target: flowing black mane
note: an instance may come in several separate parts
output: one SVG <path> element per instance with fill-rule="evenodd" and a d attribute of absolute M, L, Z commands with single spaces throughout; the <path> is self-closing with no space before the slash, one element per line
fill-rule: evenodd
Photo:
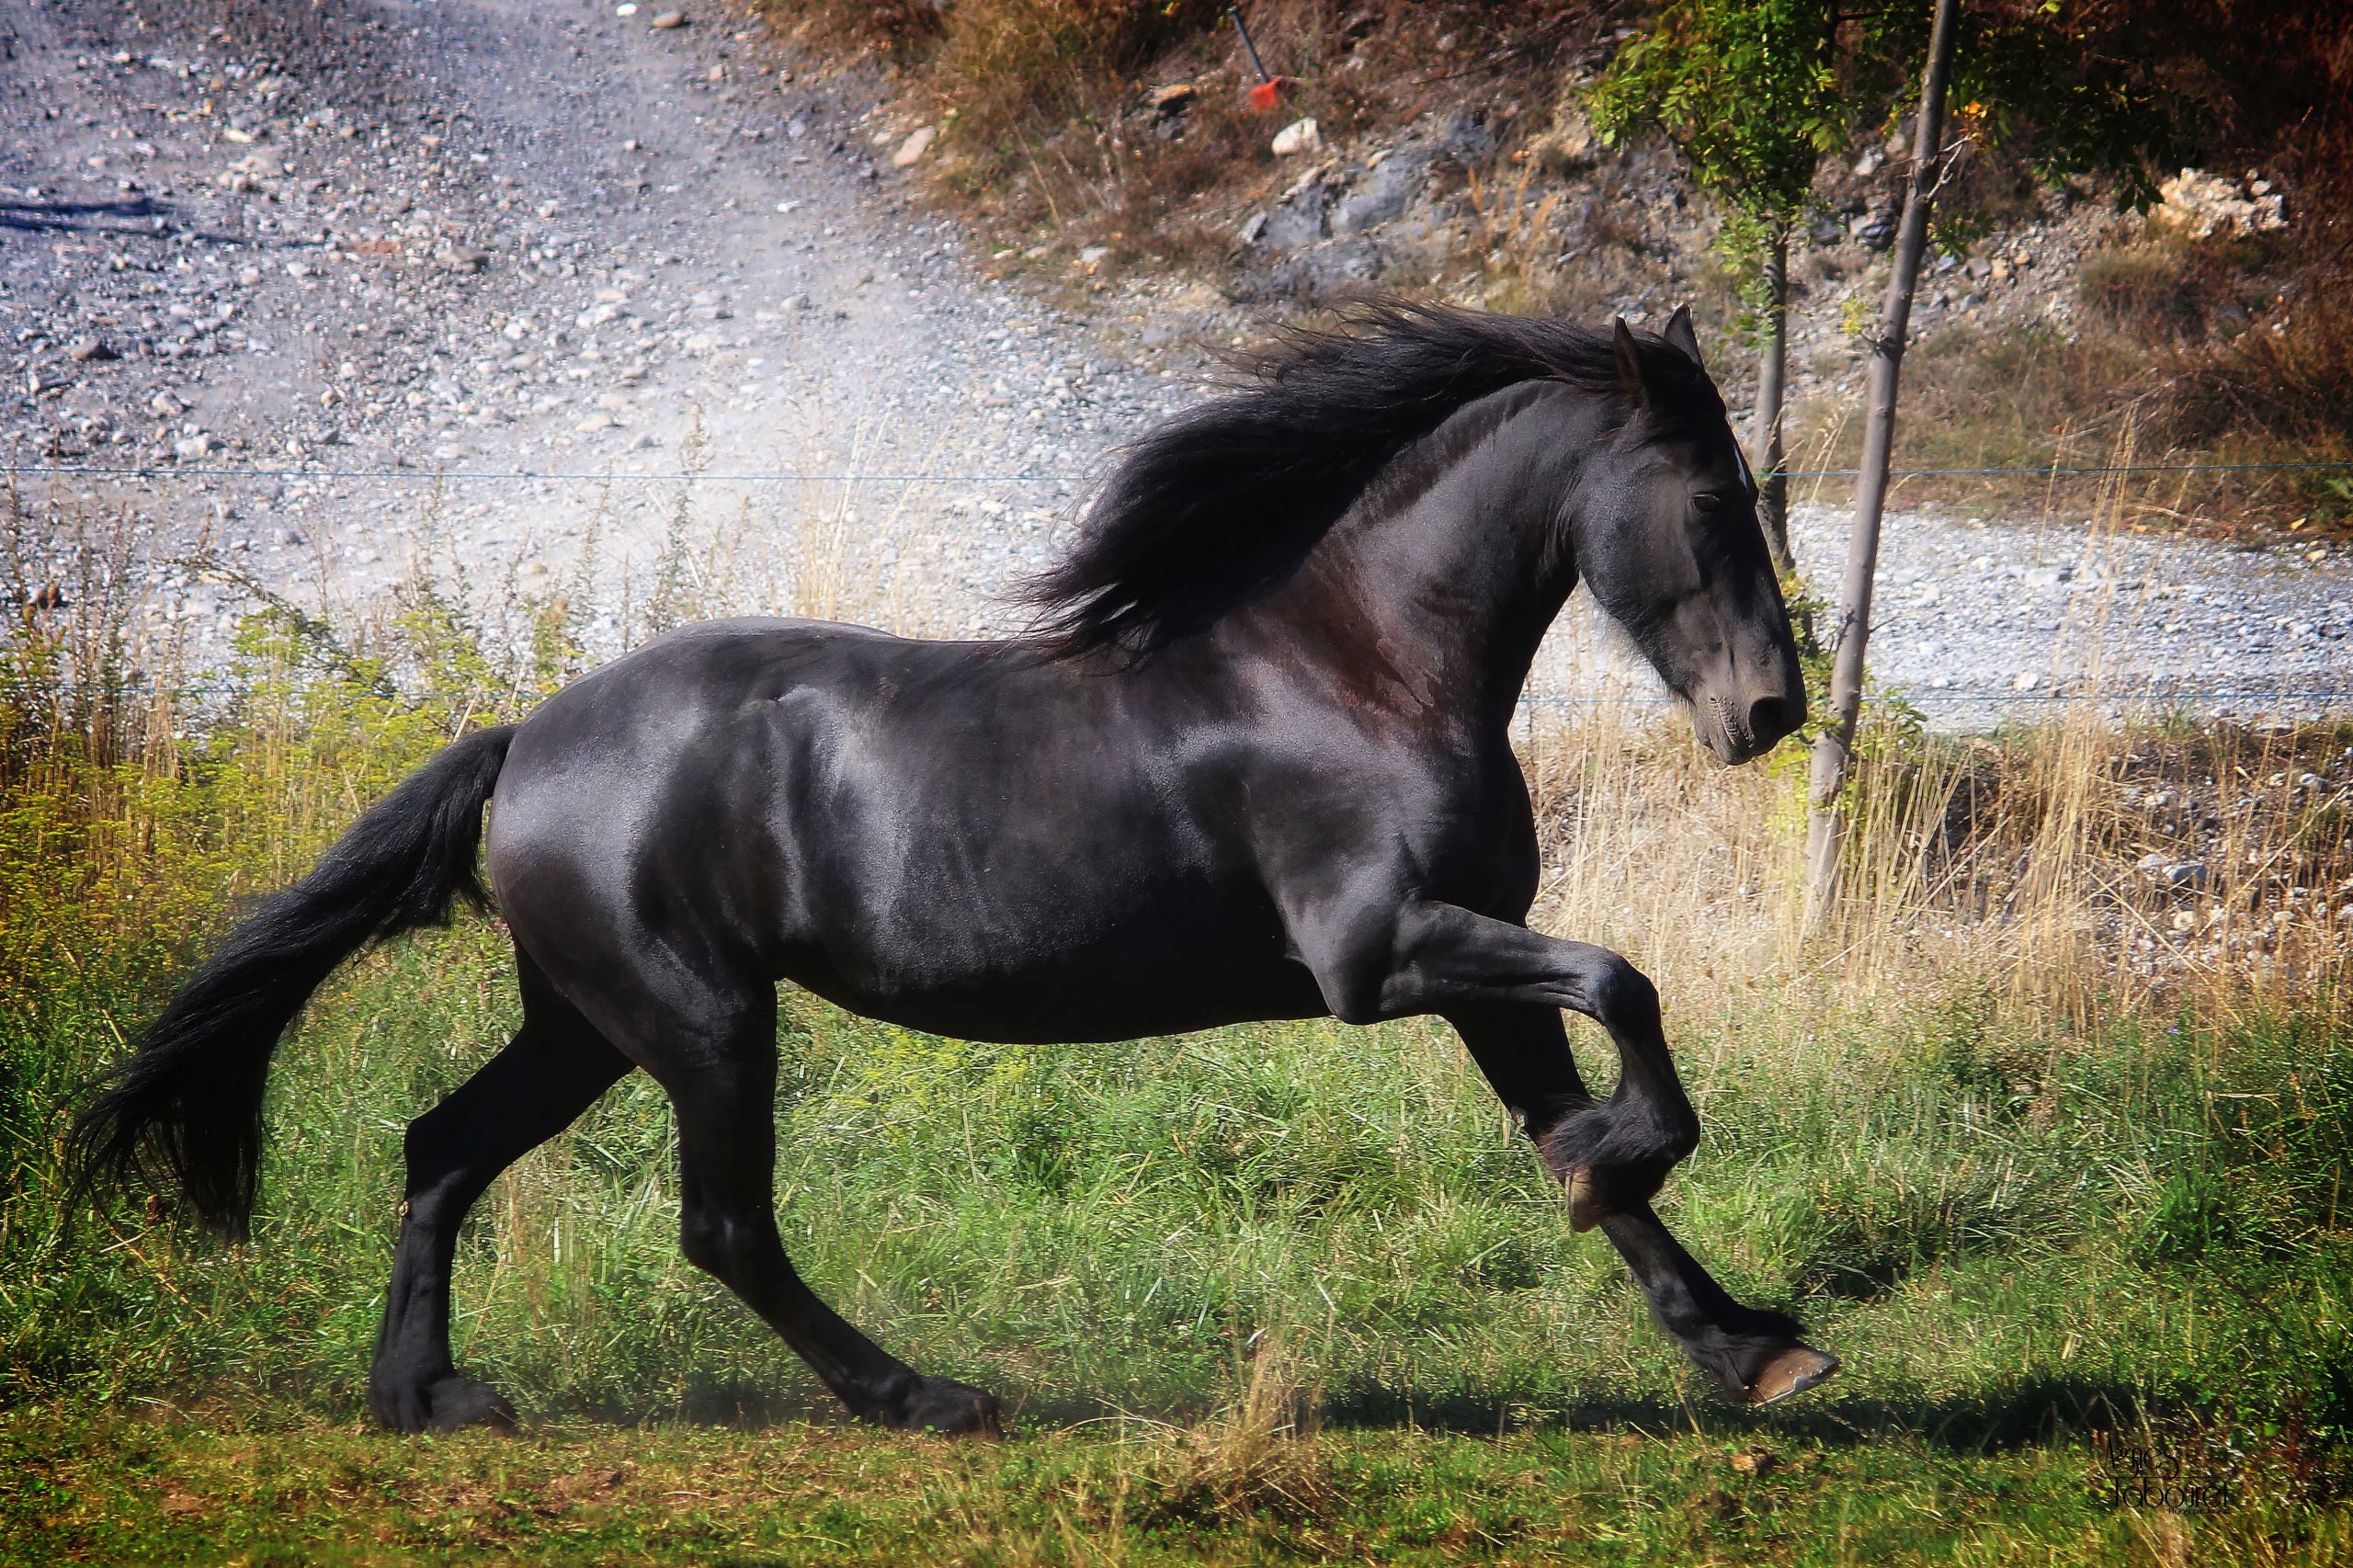
<path fill-rule="evenodd" d="M 1620 388 L 1610 334 L 1564 323 L 1381 299 L 1358 305 L 1335 330 L 1286 329 L 1273 349 L 1239 361 L 1233 391 L 1171 419 L 1132 443 L 1087 510 L 1080 537 L 1062 562 L 1028 583 L 1020 597 L 1039 612 L 1033 642 L 1058 657 L 1112 648 L 1140 656 L 1214 618 L 1289 570 L 1399 451 L 1474 400 L 1527 381 L 1557 381 L 1615 398 Z M 1697 367 L 1654 335 L 1641 335 L 1646 369 L 1668 367 L 1673 381 L 1690 379 Z"/>

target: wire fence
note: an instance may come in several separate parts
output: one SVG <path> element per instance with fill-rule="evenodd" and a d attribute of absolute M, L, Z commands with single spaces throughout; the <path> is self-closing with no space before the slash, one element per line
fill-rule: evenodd
<path fill-rule="evenodd" d="M 347 468 L 5 463 L 0 473 L 14 477 L 159 481 L 391 482 L 412 484 L 503 483 L 506 483 L 828 485 L 1085 485 L 1099 475 L 1046 472 L 823 472 L 689 469 L 669 471 L 464 469 L 436 467 Z M 2161 681 L 2131 687 L 2086 687 L 2063 676 L 2029 687 L 1935 687 L 1873 693 L 1866 702 L 1909 707 L 1928 712 L 1957 709 L 2030 710 L 2075 704 L 2161 711 L 2198 708 L 2222 711 L 2246 705 L 2338 711 L 2353 710 L 2353 660 L 2342 685 L 2204 687 Z M 2353 472 L 2353 460 L 2306 460 L 2261 462 L 2128 463 L 1893 469 L 1891 476 L 2041 479 L 2203 472 Z M 1677 700 L 1663 692 L 1615 691 L 1586 693 L 1532 693 L 1521 699 L 1523 710 L 1609 705 L 1664 708 Z M 131 683 L 101 687 L 68 683 L 36 683 L 40 690 L 57 697 L 99 691 L 197 698 L 234 695 L 241 688 L 222 683 L 197 683 L 159 687 Z M 1853 478 L 1859 470 L 1824 468 L 1780 471 L 1790 481 Z M 24 696 L 31 687 L 0 682 L 0 694 Z"/>
<path fill-rule="evenodd" d="M 132 465 L 0 463 L 0 473 L 17 477 L 308 481 L 388 481 L 411 483 L 480 483 L 873 484 L 1085 484 L 1097 476 L 1084 473 L 861 473 L 687 470 L 667 471 L 476 470 L 410 465 L 373 469 L 229 467 L 172 464 Z M 2285 461 L 2040 465 L 1891 469 L 1890 477 L 2007 477 L 2042 479 L 2145 473 L 2353 472 L 2353 460 L 2312 460 Z M 1780 478 L 1804 480 L 1859 477 L 1859 469 L 1780 469 Z"/>
<path fill-rule="evenodd" d="M 2165 710 L 2186 706 L 2222 707 L 2235 703 L 2302 704 L 2332 709 L 2353 708 L 2353 680 L 2337 687 L 2209 687 L 2165 686 L 2104 688 L 1967 688 L 1881 691 L 1866 695 L 1866 704 L 1929 710 L 1947 705 L 2031 708 L 2086 704 Z M 0 697 L 132 696 L 176 699 L 246 695 L 250 687 L 233 682 L 131 682 L 19 681 L 0 681 Z M 1681 699 L 1656 690 L 1576 693 L 1539 692 L 1523 695 L 1519 705 L 1526 709 L 1624 707 L 1665 709 L 1680 705 Z"/>

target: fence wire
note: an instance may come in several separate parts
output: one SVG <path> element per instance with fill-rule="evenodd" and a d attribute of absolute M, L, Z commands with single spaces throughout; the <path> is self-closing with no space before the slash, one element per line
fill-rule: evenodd
<path fill-rule="evenodd" d="M 659 472 L 397 467 L 355 469 L 44 463 L 5 463 L 0 473 L 14 477 L 165 481 L 392 482 L 414 484 L 492 483 L 619 484 L 720 483 L 795 485 L 1086 485 L 1098 474 L 1013 472 L 995 473 L 897 473 L 689 470 Z M 1954 707 L 2035 708 L 2090 703 L 2161 710 L 2187 705 L 2302 704 L 2353 709 L 2353 687 L 2204 687 L 2166 685 L 2128 688 L 2070 688 L 2062 678 L 2048 688 L 1938 689 L 1873 693 L 1865 702 L 1927 710 Z M 2305 460 L 2260 462 L 2142 463 L 1891 469 L 1890 477 L 2055 478 L 2190 472 L 2353 472 L 2353 460 Z M 0 682 L 0 693 L 67 695 L 97 692 L 197 697 L 234 695 L 240 687 L 201 684 L 165 686 Z M 1677 700 L 1664 693 L 1544 694 L 1523 696 L 1523 710 L 1596 706 L 1666 707 Z M 1785 480 L 1857 478 L 1856 469 L 1779 470 Z"/>
<path fill-rule="evenodd" d="M 471 470 L 409 466 L 372 469 L 191 467 L 177 465 L 115 465 L 0 463 L 0 473 L 22 477 L 164 480 L 389 481 L 411 483 L 469 483 L 877 484 L 1084 484 L 1099 476 L 1082 473 L 812 473 L 779 471 L 671 471 Z M 1890 469 L 1890 477 L 1985 477 L 2049 478 L 2142 473 L 2353 472 L 2353 460 L 2313 460 L 2241 463 L 2146 463 Z M 1790 481 L 1859 477 L 1857 469 L 1783 469 L 1779 475 Z"/>

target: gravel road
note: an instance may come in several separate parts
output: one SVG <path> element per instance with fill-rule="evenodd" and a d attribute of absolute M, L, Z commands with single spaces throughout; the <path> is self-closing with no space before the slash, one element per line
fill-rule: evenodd
<path fill-rule="evenodd" d="M 876 83 L 813 70 L 758 26 L 707 2 L 656 28 L 668 6 L 561 0 L 339 0 L 294 8 L 245 0 L 23 0 L 0 21 L 0 307 L 15 377 L 0 401 L 0 448 L 11 462 L 145 472 L 24 478 L 28 495 L 135 507 L 165 556 L 207 540 L 232 572 L 328 608 L 351 605 L 426 560 L 485 603 L 515 589 L 574 582 L 594 605 L 592 636 L 615 640 L 680 582 L 697 605 L 777 605 L 944 631 L 1003 624 L 993 596 L 1043 558 L 1089 473 L 1119 437 L 1197 395 L 1199 335 L 1232 333 L 1238 318 L 1210 290 L 1172 282 L 1055 290 L 1002 281 L 961 225 L 911 200 Z M 1908 515 L 1891 521 L 1876 643 L 1878 676 L 1947 722 L 1974 725 L 2062 692 L 2233 692 L 2198 704 L 2255 713 L 2353 704 L 2353 577 L 2341 559 Z M 1543 699 L 1641 689 L 1603 634 L 1573 618 L 1540 670 Z M 220 568 L 175 575 L 172 613 L 200 658 L 241 607 Z M 1800 555 L 1828 593 L 1845 519 L 1808 508 L 1796 519 Z M 853 483 L 784 483 L 777 474 L 858 476 Z"/>

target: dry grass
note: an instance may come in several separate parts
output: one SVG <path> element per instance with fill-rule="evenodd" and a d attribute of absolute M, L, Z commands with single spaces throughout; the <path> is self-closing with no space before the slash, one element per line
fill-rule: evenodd
<path fill-rule="evenodd" d="M 2343 258 L 2300 257 L 2252 241 L 2183 242 L 2143 235 L 2137 220 L 2121 220 L 2116 243 L 2087 256 L 2076 284 L 2081 319 L 2073 325 L 1956 324 L 1919 339 L 1905 359 L 1899 466 L 1929 469 L 2101 465 L 2126 456 L 2153 469 L 2118 483 L 2105 476 L 1921 477 L 1898 481 L 1898 504 L 1998 508 L 2075 520 L 2104 507 L 2127 528 L 2353 539 L 2353 476 L 2343 471 L 2263 468 L 2268 463 L 2353 462 L 2353 309 L 2342 301 Z M 1802 415 L 1809 439 L 1831 467 L 1852 467 L 1861 430 L 1846 408 L 1816 404 Z"/>
<path fill-rule="evenodd" d="M 2115 724 L 2078 707 L 2056 706 L 2047 722 L 1992 738 L 1955 739 L 1905 733 L 1882 718 L 1864 746 L 1853 797 L 1857 820 L 1836 924 L 1819 941 L 1803 940 L 1798 920 L 1802 838 L 1801 757 L 1724 773 L 1674 727 L 1637 723 L 1605 706 L 1540 733 L 1528 756 L 1549 853 L 1537 924 L 1632 954 L 1678 1007 L 1730 1017 L 1764 990 L 1828 1013 L 1899 1013 L 1909 1000 L 1961 989 L 1981 990 L 2028 1016 L 2090 1030 L 2122 1017 L 2184 1006 L 2222 1017 L 2263 1006 L 2338 1005 L 2347 971 L 2353 861 L 2344 833 L 2353 786 L 2342 730 Z"/>
<path fill-rule="evenodd" d="M 899 81 L 899 118 L 944 128 L 930 179 L 1013 246 L 1034 243 L 1063 263 L 1080 245 L 1106 246 L 1104 267 L 1214 263 L 1228 248 L 1238 203 L 1264 196 L 1300 171 L 1273 158 L 1267 142 L 1289 119 L 1313 115 L 1334 145 L 1475 98 L 1498 130 L 1518 124 L 1528 106 L 1551 106 L 1563 65 L 1599 35 L 1608 8 L 1580 0 L 1514 0 L 1509 4 L 1268 0 L 1247 8 L 1252 35 L 1268 69 L 1295 82 L 1273 113 L 1255 112 L 1244 100 L 1254 75 L 1222 6 L 1194 0 L 964 0 L 952 6 L 851 5 L 842 0 L 767 0 L 781 30 L 845 57 L 880 54 Z M 1198 93 L 1181 113 L 1162 115 L 1150 103 L 1154 89 L 1188 83 Z"/>

